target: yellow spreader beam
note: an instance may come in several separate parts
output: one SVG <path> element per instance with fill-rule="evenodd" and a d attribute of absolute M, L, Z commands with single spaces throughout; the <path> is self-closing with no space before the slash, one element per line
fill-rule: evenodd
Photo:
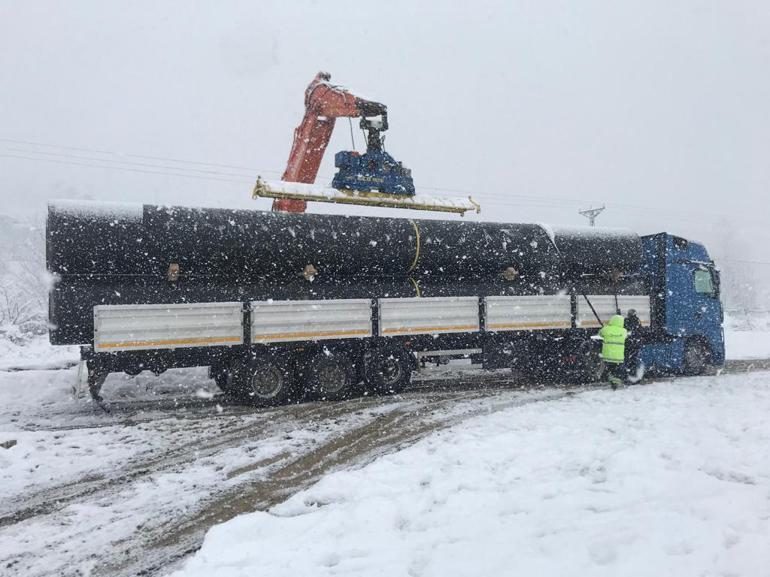
<path fill-rule="evenodd" d="M 365 192 L 349 190 L 340 190 L 327 187 L 319 187 L 315 185 L 277 181 L 265 181 L 258 177 L 253 192 L 253 198 L 261 197 L 266 198 L 302 200 L 312 202 L 318 202 L 407 209 L 462 214 L 472 210 L 480 214 L 481 206 L 470 197 L 465 198 L 444 198 L 427 195 L 400 196 L 374 192 Z"/>

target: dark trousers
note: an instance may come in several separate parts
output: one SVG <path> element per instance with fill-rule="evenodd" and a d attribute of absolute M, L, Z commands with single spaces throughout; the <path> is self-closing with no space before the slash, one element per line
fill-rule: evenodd
<path fill-rule="evenodd" d="M 622 362 L 618 363 L 618 362 L 605 361 L 607 365 L 609 377 L 609 380 L 613 387 L 622 383 L 625 381 L 627 374 L 626 364 Z"/>
<path fill-rule="evenodd" d="M 639 364 L 639 356 L 642 345 L 641 339 L 629 338 L 626 343 L 625 354 L 625 364 L 627 375 L 635 375 Z"/>

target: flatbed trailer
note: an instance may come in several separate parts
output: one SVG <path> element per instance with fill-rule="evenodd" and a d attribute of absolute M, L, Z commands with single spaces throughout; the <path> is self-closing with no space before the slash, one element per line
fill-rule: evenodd
<path fill-rule="evenodd" d="M 651 370 L 696 373 L 725 362 L 718 274 L 703 245 L 667 234 L 639 237 L 631 232 L 582 229 L 552 229 L 539 225 L 426 221 L 142 206 L 133 208 L 55 203 L 50 206 L 47 232 L 48 268 L 59 279 L 51 294 L 52 344 L 80 344 L 92 396 L 100 398 L 100 387 L 109 372 L 160 372 L 173 367 L 207 366 L 220 389 L 264 406 L 311 398 L 334 400 L 362 393 L 385 394 L 403 391 L 418 363 L 466 357 L 486 369 L 510 368 L 540 378 L 602 379 L 603 370 L 596 330 L 614 314 L 636 310 L 644 328 L 640 361 Z"/>

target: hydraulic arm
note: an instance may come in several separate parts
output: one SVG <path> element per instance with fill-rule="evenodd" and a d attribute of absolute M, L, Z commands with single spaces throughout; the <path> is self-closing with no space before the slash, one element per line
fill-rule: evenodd
<path fill-rule="evenodd" d="M 329 83 L 330 75 L 320 71 L 305 91 L 305 114 L 299 126 L 295 129 L 293 143 L 286 169 L 281 180 L 287 182 L 314 184 L 322 159 L 331 137 L 337 117 L 371 117 L 382 116 L 386 118 L 387 110 L 385 105 L 358 97 L 347 91 Z M 307 202 L 303 200 L 283 199 L 275 199 L 272 210 L 290 212 L 304 212 Z"/>
<path fill-rule="evenodd" d="M 319 72 L 305 91 L 305 113 L 299 126 L 295 129 L 293 143 L 286 169 L 280 182 L 269 182 L 258 178 L 252 196 L 273 199 L 272 211 L 304 213 L 308 201 L 446 212 L 461 214 L 470 211 L 480 212 L 480 206 L 470 198 L 446 198 L 416 195 L 411 171 L 384 150 L 382 132 L 388 129 L 387 107 L 383 104 L 357 96 L 345 89 L 331 84 L 329 73 Z M 367 149 L 363 154 L 356 151 L 340 151 L 335 156 L 335 166 L 338 170 L 330 186 L 320 187 L 314 186 L 319 168 L 333 131 L 336 119 L 341 117 L 359 117 L 361 129 L 366 133 Z"/>

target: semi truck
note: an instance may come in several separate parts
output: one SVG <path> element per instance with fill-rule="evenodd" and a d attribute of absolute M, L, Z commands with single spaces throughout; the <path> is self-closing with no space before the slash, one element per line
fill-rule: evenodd
<path fill-rule="evenodd" d="M 403 391 L 420 361 L 465 358 L 485 369 L 511 369 L 536 378 L 595 381 L 604 377 L 597 331 L 613 315 L 634 309 L 642 324 L 639 362 L 649 371 L 698 374 L 725 362 L 718 270 L 703 244 L 667 233 L 641 236 L 631 231 L 595 228 L 553 228 L 544 225 L 392 218 L 60 201 L 49 203 L 47 226 L 47 267 L 56 280 L 50 294 L 50 340 L 53 345 L 80 345 L 91 395 L 100 402 L 102 384 L 109 373 L 162 372 L 170 368 L 205 366 L 222 391 L 258 405 L 274 405 L 308 399 L 339 400 L 361 393 L 386 394 Z"/>

